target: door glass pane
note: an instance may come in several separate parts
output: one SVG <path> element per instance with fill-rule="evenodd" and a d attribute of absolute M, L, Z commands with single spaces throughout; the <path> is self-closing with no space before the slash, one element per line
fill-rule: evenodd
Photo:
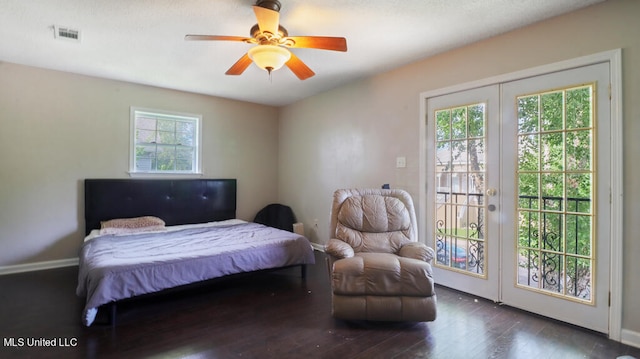
<path fill-rule="evenodd" d="M 517 285 L 532 290 L 551 292 L 558 296 L 592 302 L 593 240 L 593 229 L 592 209 L 594 205 L 594 167 L 592 160 L 594 156 L 593 99 L 594 85 L 588 85 L 517 97 L 518 111 L 518 133 L 517 150 L 519 161 L 517 170 L 518 200 L 518 227 L 517 244 L 518 252 Z"/>
<path fill-rule="evenodd" d="M 484 235 L 485 212 L 483 196 L 485 191 L 486 103 L 478 103 L 469 105 L 436 110 L 435 115 L 436 136 L 435 140 L 436 156 L 435 181 L 437 189 L 435 205 L 435 234 L 437 251 L 436 266 L 484 277 L 486 264 L 486 239 Z"/>

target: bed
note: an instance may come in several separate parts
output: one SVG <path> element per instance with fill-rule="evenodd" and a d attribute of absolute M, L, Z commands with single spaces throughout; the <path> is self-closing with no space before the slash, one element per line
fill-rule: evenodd
<path fill-rule="evenodd" d="M 195 179 L 173 180 L 127 179 L 86 179 L 84 183 L 86 236 L 80 251 L 77 295 L 86 298 L 81 320 L 87 327 L 93 323 L 99 308 L 110 307 L 111 324 L 115 325 L 116 303 L 122 300 L 234 274 L 296 266 L 300 266 L 303 278 L 305 265 L 315 263 L 312 246 L 306 238 L 292 232 L 236 219 L 236 195 L 237 183 L 235 179 Z"/>

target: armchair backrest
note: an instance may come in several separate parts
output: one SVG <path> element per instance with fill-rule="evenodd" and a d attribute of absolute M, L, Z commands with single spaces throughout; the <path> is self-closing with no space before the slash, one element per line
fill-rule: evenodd
<path fill-rule="evenodd" d="M 373 252 L 396 253 L 404 243 L 417 241 L 417 226 L 414 206 L 411 197 L 406 191 L 398 189 L 341 189 L 334 192 L 331 217 L 331 234 L 333 238 L 339 239 L 347 243 L 357 252 Z"/>

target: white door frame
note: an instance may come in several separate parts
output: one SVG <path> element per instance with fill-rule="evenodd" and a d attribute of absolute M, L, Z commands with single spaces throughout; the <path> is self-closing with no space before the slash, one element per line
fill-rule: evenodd
<path fill-rule="evenodd" d="M 427 208 L 426 197 L 428 182 L 426 174 L 427 146 L 426 139 L 427 99 L 434 97 L 485 86 L 497 84 L 579 67 L 609 61 L 611 86 L 610 92 L 611 106 L 611 175 L 610 182 L 611 186 L 610 279 L 609 338 L 617 341 L 621 341 L 622 319 L 622 284 L 623 262 L 623 149 L 622 76 L 622 49 L 616 49 L 581 57 L 505 74 L 421 93 L 419 97 L 420 106 L 419 127 L 420 131 L 419 156 L 419 186 L 418 221 L 419 233 L 425 233 Z"/>

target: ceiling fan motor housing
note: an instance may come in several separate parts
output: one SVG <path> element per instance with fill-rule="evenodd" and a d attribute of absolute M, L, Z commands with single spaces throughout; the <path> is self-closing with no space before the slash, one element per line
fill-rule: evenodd
<path fill-rule="evenodd" d="M 268 9 L 278 12 L 280 11 L 281 7 L 281 5 L 279 1 L 275 0 L 258 0 L 255 6 L 259 6 Z"/>
<path fill-rule="evenodd" d="M 250 35 L 254 38 L 259 39 L 260 35 L 263 34 L 261 30 L 260 29 L 258 24 L 256 24 L 251 28 L 250 33 Z M 288 37 L 288 31 L 283 26 L 279 25 L 278 28 L 278 34 L 274 34 L 272 35 L 277 35 L 280 37 L 278 38 L 283 38 Z"/>

